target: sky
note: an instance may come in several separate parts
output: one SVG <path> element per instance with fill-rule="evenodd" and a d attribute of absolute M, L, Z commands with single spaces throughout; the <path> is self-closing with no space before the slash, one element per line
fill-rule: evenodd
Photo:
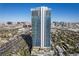
<path fill-rule="evenodd" d="M 21 21 L 31 21 L 31 8 L 39 7 L 42 6 L 46 6 L 50 8 L 51 8 L 51 15 L 52 13 L 51 18 L 52 21 L 55 21 L 62 22 L 60 21 L 65 22 L 79 22 L 79 4 L 77 3 L 0 3 L 0 22 L 5 22 L 10 21 L 14 22 Z"/>

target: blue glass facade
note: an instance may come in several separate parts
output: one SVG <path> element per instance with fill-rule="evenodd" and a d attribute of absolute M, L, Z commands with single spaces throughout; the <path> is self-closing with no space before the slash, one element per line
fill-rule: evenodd
<path fill-rule="evenodd" d="M 44 42 L 44 46 L 46 47 L 50 47 L 50 28 L 51 22 L 50 21 L 50 17 L 45 17 L 45 27 L 44 25 L 45 29 L 44 32 L 45 30 L 44 35 L 45 36 L 44 39 L 45 37 Z"/>
<path fill-rule="evenodd" d="M 50 35 L 51 23 L 51 16 L 50 11 L 46 11 L 44 24 L 44 29 L 45 27 L 44 32 L 44 39 L 45 37 L 44 42 L 44 47 L 50 47 L 50 38 L 51 40 Z"/>
<path fill-rule="evenodd" d="M 49 14 L 51 14 L 49 10 L 43 10 L 43 8 L 41 12 L 41 8 L 38 9 L 34 9 L 32 12 L 32 36 L 33 42 L 33 46 L 37 47 L 41 47 L 43 43 L 44 48 L 45 47 L 50 47 L 50 35 L 51 21 L 51 15 Z M 41 38 L 43 30 L 42 32 L 41 27 L 42 24 L 43 24 L 44 25 L 43 29 L 44 27 L 44 39 Z M 45 42 L 40 42 L 43 41 Z M 41 21 L 42 23 L 41 25 Z M 43 22 L 42 21 L 43 20 Z"/>
<path fill-rule="evenodd" d="M 41 22 L 40 20 L 40 16 L 38 16 L 38 12 L 35 16 L 33 13 L 32 18 L 32 36 L 33 42 L 33 46 L 37 46 L 37 47 L 41 46 L 41 39 L 40 41 L 41 37 L 40 39 L 41 32 L 40 34 L 41 30 L 41 27 L 40 29 L 41 26 L 40 27 Z M 37 12 L 32 12 L 35 13 Z"/>

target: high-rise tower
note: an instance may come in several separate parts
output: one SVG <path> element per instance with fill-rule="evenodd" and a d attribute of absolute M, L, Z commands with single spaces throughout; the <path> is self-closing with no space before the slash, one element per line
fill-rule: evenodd
<path fill-rule="evenodd" d="M 46 7 L 39 7 L 31 9 L 32 13 L 32 37 L 33 43 L 33 47 L 42 47 L 40 48 L 50 47 L 50 38 L 51 40 L 50 36 L 51 22 L 51 12 L 50 8 Z"/>

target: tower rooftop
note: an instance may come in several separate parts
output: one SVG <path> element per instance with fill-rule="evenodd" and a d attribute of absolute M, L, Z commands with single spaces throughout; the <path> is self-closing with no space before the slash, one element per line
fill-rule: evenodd
<path fill-rule="evenodd" d="M 45 6 L 41 6 L 41 7 L 32 8 L 31 11 L 43 9 L 47 10 L 51 10 L 52 9 Z"/>

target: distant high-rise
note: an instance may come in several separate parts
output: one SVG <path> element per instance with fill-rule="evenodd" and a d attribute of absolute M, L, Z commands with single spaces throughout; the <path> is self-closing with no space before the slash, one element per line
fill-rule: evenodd
<path fill-rule="evenodd" d="M 50 35 L 51 21 L 51 9 L 47 7 L 39 7 L 31 9 L 32 13 L 32 32 L 33 46 L 36 47 L 42 47 L 40 48 L 50 47 Z"/>

